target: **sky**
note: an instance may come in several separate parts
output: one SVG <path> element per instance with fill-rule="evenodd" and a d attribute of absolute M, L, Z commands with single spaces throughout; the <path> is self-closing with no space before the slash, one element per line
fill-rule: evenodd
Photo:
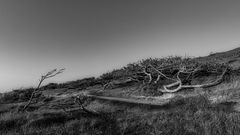
<path fill-rule="evenodd" d="M 98 76 L 104 73 L 123 66 L 131 62 L 151 57 L 161 57 L 173 55 L 190 56 L 202 56 L 207 55 L 211 52 L 217 52 L 226 51 L 240 46 L 240 1 L 236 0 L 117 0 L 13 0 L 0 0 L 0 92 L 8 91 L 14 89 L 36 86 L 41 75 L 55 68 L 66 68 L 65 72 L 45 82 L 62 82 L 74 80 L 92 76 Z"/>

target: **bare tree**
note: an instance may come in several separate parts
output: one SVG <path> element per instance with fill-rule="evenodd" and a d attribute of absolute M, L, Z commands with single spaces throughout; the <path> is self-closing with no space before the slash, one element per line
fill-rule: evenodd
<path fill-rule="evenodd" d="M 29 100 L 25 106 L 24 106 L 22 111 L 25 111 L 29 106 L 31 104 L 36 92 L 38 91 L 41 86 L 41 85 L 43 82 L 43 81 L 47 79 L 55 76 L 63 72 L 65 69 L 61 69 L 59 70 L 55 69 L 53 70 L 48 72 L 44 75 L 42 75 L 39 81 L 39 82 L 38 86 L 34 89 Z"/>
<path fill-rule="evenodd" d="M 192 85 L 184 85 L 183 86 L 182 81 L 179 77 L 179 74 L 183 72 L 179 71 L 177 77 L 177 81 L 173 83 L 168 85 L 164 85 L 163 88 L 164 86 L 164 90 L 161 91 L 165 92 L 163 91 L 172 93 L 175 92 L 176 92 L 184 88 L 202 88 L 211 87 L 217 85 L 222 82 L 223 78 L 227 71 L 227 68 L 226 68 L 219 77 L 215 80 L 209 83 L 202 84 Z M 178 87 L 174 89 L 169 89 L 175 86 L 177 86 L 178 84 Z"/>
<path fill-rule="evenodd" d="M 180 64 L 177 70 L 179 71 L 176 74 L 176 78 L 172 77 L 168 77 L 167 75 L 163 73 L 163 70 L 167 68 L 164 68 L 158 69 L 151 65 L 151 64 L 147 65 L 154 71 L 158 74 L 158 76 L 156 80 L 154 82 L 155 84 L 159 81 L 160 77 L 163 77 L 168 80 L 174 81 L 174 82 L 167 85 L 163 85 L 163 89 L 159 89 L 159 91 L 164 92 L 173 93 L 178 91 L 182 89 L 189 88 L 204 88 L 214 86 L 222 82 L 223 78 L 226 73 L 228 69 L 229 68 L 225 68 L 222 72 L 220 76 L 215 80 L 209 83 L 193 85 L 189 85 L 183 84 L 183 79 L 180 78 L 180 74 L 188 74 L 186 78 L 186 80 L 189 80 L 192 75 L 201 69 L 200 66 L 195 68 L 193 67 L 187 69 L 187 67 L 182 64 Z M 152 76 L 153 72 L 147 73 L 146 71 L 142 71 L 150 78 L 148 79 L 152 81 Z M 211 69 L 215 71 L 216 73 L 215 69 Z"/>

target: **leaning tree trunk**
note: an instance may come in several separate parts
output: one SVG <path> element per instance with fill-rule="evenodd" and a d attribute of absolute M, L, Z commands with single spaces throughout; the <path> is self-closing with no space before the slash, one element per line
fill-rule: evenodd
<path fill-rule="evenodd" d="M 29 106 L 32 102 L 33 99 L 35 95 L 35 91 L 36 92 L 40 89 L 42 82 L 46 79 L 56 76 L 56 75 L 61 73 L 66 69 L 61 69 L 59 70 L 55 69 L 42 76 L 41 77 L 41 78 L 37 87 L 38 88 L 35 88 L 31 94 L 31 96 L 27 103 L 23 108 L 22 111 L 25 111 Z"/>
<path fill-rule="evenodd" d="M 24 111 L 28 108 L 32 101 L 36 91 L 38 91 L 43 81 L 43 77 L 42 77 L 37 87 L 37 88 L 34 89 L 28 102 L 24 107 L 23 110 Z"/>

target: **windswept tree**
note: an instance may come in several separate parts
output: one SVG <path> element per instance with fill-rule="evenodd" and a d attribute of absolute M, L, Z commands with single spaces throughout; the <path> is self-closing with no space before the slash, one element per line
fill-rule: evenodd
<path fill-rule="evenodd" d="M 140 62 L 130 64 L 123 68 L 119 70 L 115 70 L 100 77 L 104 80 L 109 80 L 105 83 L 104 88 L 114 88 L 120 86 L 125 86 L 124 84 L 131 82 L 136 82 L 141 83 L 144 88 L 154 90 L 158 90 L 158 92 L 166 92 L 171 93 L 176 92 L 183 89 L 204 88 L 214 86 L 219 84 L 222 82 L 225 75 L 231 68 L 225 63 L 220 63 L 218 60 L 204 61 L 197 58 L 172 56 L 174 57 L 156 58 L 151 58 L 139 61 Z M 215 80 L 210 81 L 203 83 L 197 80 L 203 77 L 208 76 L 215 77 Z M 196 82 L 198 83 L 192 83 Z"/>
<path fill-rule="evenodd" d="M 192 61 L 188 60 L 190 59 L 185 60 L 181 60 L 177 59 L 175 62 L 171 59 L 170 64 L 162 64 L 165 66 L 149 63 L 143 65 L 143 71 L 142 71 L 148 78 L 148 84 L 157 84 L 160 80 L 162 78 L 166 80 L 170 80 L 168 81 L 173 83 L 165 84 L 163 85 L 163 89 L 158 89 L 159 91 L 164 92 L 173 93 L 183 89 L 200 88 L 204 88 L 213 86 L 217 85 L 222 82 L 224 76 L 230 68 L 225 64 L 209 63 L 199 63 Z M 191 82 L 197 74 L 201 74 L 202 71 L 202 75 L 207 74 L 218 74 L 218 77 L 214 80 L 210 82 L 201 84 L 191 84 Z M 153 78 L 154 75 L 157 76 L 155 80 Z"/>
<path fill-rule="evenodd" d="M 51 78 L 59 74 L 63 73 L 65 69 L 58 69 L 60 70 L 55 69 L 51 71 L 50 71 L 43 75 L 42 75 L 40 79 L 37 87 L 32 91 L 31 96 L 28 101 L 26 105 L 23 107 L 22 111 L 25 111 L 31 104 L 34 97 L 36 93 L 37 92 L 38 92 L 44 80 Z"/>

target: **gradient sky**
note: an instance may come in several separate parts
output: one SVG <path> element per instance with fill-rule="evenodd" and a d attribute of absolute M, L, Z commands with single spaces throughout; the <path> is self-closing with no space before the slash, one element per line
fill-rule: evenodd
<path fill-rule="evenodd" d="M 0 0 L 0 92 L 23 87 L 35 86 L 38 82 L 40 75 L 54 68 L 59 68 L 66 67 L 66 72 L 51 79 L 47 82 L 61 82 L 74 80 L 90 76 L 97 76 L 103 73 L 141 59 L 149 57 L 159 57 L 173 55 L 177 55 L 200 56 L 207 55 L 211 52 L 217 52 L 232 49 L 239 46 L 240 42 L 240 0 L 157 0 L 107 0 L 37 0 Z"/>

